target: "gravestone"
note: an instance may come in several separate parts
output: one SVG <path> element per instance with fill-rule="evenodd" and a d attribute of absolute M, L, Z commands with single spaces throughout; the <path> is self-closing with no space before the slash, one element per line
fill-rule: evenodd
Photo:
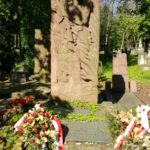
<path fill-rule="evenodd" d="M 127 60 L 127 55 L 124 53 L 116 53 L 118 54 L 114 54 L 113 57 L 113 69 L 112 84 L 112 90 L 118 92 L 124 92 L 129 91 L 129 86 L 128 75 Z"/>
<path fill-rule="evenodd" d="M 146 64 L 150 66 L 150 50 L 149 50 L 147 55 L 146 58 Z"/>
<path fill-rule="evenodd" d="M 139 53 L 144 52 L 144 49 L 142 44 L 142 40 L 141 39 L 139 40 L 138 51 Z"/>
<path fill-rule="evenodd" d="M 139 53 L 138 56 L 138 65 L 145 65 L 146 63 L 146 55 L 143 51 L 143 53 Z"/>
<path fill-rule="evenodd" d="M 49 38 L 48 33 L 46 33 L 40 29 L 35 29 L 35 44 L 34 46 L 35 50 L 34 67 L 34 77 L 39 79 L 37 80 L 40 81 L 45 82 L 49 81 L 49 77 L 50 71 L 49 72 L 50 68 L 49 70 L 50 66 L 49 68 L 50 63 L 49 65 L 50 60 L 49 55 L 50 57 L 49 50 Z"/>
<path fill-rule="evenodd" d="M 98 93 L 97 84 L 98 86 L 98 73 L 99 51 L 99 18 L 100 14 L 99 13 L 99 0 L 72 0 L 68 1 L 62 0 L 61 1 L 57 0 L 52 0 L 51 3 L 51 63 L 51 94 L 53 98 L 57 98 L 63 100 L 67 100 L 78 99 L 88 101 L 93 103 L 97 103 Z"/>

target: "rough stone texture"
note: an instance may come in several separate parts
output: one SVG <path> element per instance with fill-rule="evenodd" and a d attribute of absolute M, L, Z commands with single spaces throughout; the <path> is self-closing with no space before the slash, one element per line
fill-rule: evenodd
<path fill-rule="evenodd" d="M 100 121 L 92 122 L 82 121 L 66 120 L 62 120 L 63 127 L 64 125 L 66 130 L 66 132 L 64 129 L 64 133 L 65 131 L 67 135 L 65 138 L 66 143 L 67 142 L 71 141 L 82 142 L 99 142 L 109 144 L 112 142 L 111 136 L 109 131 L 107 121 Z M 67 131 L 68 128 L 68 133 Z"/>
<path fill-rule="evenodd" d="M 135 92 L 133 93 L 137 92 L 137 85 L 135 80 L 131 80 L 130 83 L 130 92 Z"/>
<path fill-rule="evenodd" d="M 124 92 L 129 90 L 128 74 L 127 63 L 127 57 L 125 53 L 117 53 L 119 54 L 114 54 L 113 57 L 113 70 L 112 83 L 112 87 L 113 91 L 115 91 Z"/>
<path fill-rule="evenodd" d="M 80 142 L 68 142 L 64 144 L 64 149 L 67 150 L 112 150 L 113 148 L 113 144 L 98 143 L 92 143 L 84 142 L 86 143 Z"/>
<path fill-rule="evenodd" d="M 50 56 L 49 51 L 49 40 L 48 33 L 44 33 L 41 29 L 35 29 L 35 46 L 34 44 L 35 50 L 35 54 L 36 56 L 34 60 L 34 74 L 37 75 L 38 75 L 38 80 L 43 81 L 41 82 L 45 82 L 49 81 L 49 77 L 50 71 L 49 67 L 50 69 L 49 65 L 50 67 L 49 61 L 50 63 L 49 54 Z"/>
<path fill-rule="evenodd" d="M 98 75 L 99 49 L 99 0 L 87 0 L 83 1 L 79 0 L 70 0 L 68 1 L 64 0 L 58 1 L 60 0 L 52 0 L 51 3 L 52 10 L 51 15 L 52 13 L 51 20 L 51 93 L 53 98 L 58 98 L 63 100 L 80 99 L 88 101 L 93 103 L 97 103 L 98 93 L 97 87 L 98 81 Z"/>

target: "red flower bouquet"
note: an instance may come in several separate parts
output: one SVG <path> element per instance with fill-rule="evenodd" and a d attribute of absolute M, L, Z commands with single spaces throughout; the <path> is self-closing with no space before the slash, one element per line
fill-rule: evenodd
<path fill-rule="evenodd" d="M 25 148 L 30 149 L 40 149 L 43 145 L 43 144 L 47 143 L 48 147 L 51 149 L 55 149 L 55 147 L 54 143 L 56 139 L 57 132 L 56 132 L 52 123 L 52 115 L 47 111 L 46 111 L 42 108 L 37 105 L 35 106 L 38 106 L 34 108 L 24 115 L 21 121 L 20 125 L 16 125 L 16 129 L 18 134 L 22 137 L 23 144 Z"/>

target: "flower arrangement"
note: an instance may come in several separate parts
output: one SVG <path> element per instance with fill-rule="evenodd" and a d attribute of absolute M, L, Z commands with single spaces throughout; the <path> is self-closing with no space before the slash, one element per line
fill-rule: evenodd
<path fill-rule="evenodd" d="M 10 99 L 8 105 L 5 107 L 10 108 L 15 107 L 15 108 L 19 107 L 23 109 L 23 111 L 28 111 L 29 108 L 33 107 L 34 103 L 33 97 L 29 96 L 25 96 L 27 97 L 17 98 Z M 15 109 L 14 112 L 16 111 Z"/>
<path fill-rule="evenodd" d="M 45 149 L 45 146 L 46 147 L 51 150 L 55 149 L 59 150 L 63 150 L 63 134 L 61 124 L 59 120 L 54 116 L 50 114 L 50 112 L 40 107 L 42 105 L 37 103 L 33 109 L 34 102 L 32 97 L 22 97 L 24 98 L 15 99 L 11 99 L 6 107 L 7 109 L 0 111 L 0 149 L 25 149 L 29 150 L 38 149 Z"/>
<path fill-rule="evenodd" d="M 32 107 L 33 107 L 34 103 L 33 97 L 29 96 L 25 97 L 13 99 L 10 99 L 7 105 L 6 104 L 6 109 L 0 111 L 0 126 L 3 126 L 1 125 L 8 123 L 6 124 L 11 124 L 16 122 L 22 114 L 26 112 Z"/>
<path fill-rule="evenodd" d="M 30 96 L 25 97 L 12 99 L 9 100 L 7 106 L 6 104 L 6 109 L 1 110 L 0 113 L 0 126 L 3 126 L 5 124 L 12 124 L 16 122 L 21 116 L 22 114 L 23 116 L 23 113 L 27 112 L 32 106 L 33 108 L 34 102 L 34 101 L 32 97 Z"/>
<path fill-rule="evenodd" d="M 23 114 L 29 110 L 34 104 L 34 101 L 32 97 L 30 96 L 26 96 L 28 97 L 24 97 L 16 99 L 10 99 L 8 103 L 5 108 L 0 111 L 0 149 L 20 149 L 21 145 L 20 139 L 19 134 L 18 136 L 14 130 L 14 124 L 21 118 Z"/>
<path fill-rule="evenodd" d="M 55 149 L 54 141 L 56 140 L 56 135 L 58 134 L 54 128 L 53 123 L 52 125 L 52 120 L 53 116 L 47 111 L 40 107 L 36 107 L 34 108 L 24 115 L 21 121 L 22 122 L 18 124 L 20 125 L 15 125 L 17 132 L 20 135 L 23 142 L 23 147 L 25 147 L 27 149 L 41 149 L 42 146 L 46 143 L 48 148 L 51 149 Z"/>
<path fill-rule="evenodd" d="M 118 150 L 123 145 L 128 149 L 138 148 L 141 149 L 146 149 L 150 148 L 150 107 L 146 105 L 139 105 L 136 109 L 132 109 L 127 112 L 124 112 L 122 111 L 114 116 L 114 118 L 120 122 L 120 127 L 119 131 L 120 136 L 117 137 L 116 143 L 114 148 Z"/>

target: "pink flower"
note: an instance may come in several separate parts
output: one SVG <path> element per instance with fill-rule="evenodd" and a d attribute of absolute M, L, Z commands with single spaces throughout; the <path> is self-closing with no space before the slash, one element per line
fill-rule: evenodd
<path fill-rule="evenodd" d="M 14 108 L 10 111 L 13 113 L 17 113 L 19 111 L 15 108 Z"/>
<path fill-rule="evenodd" d="M 34 143 L 36 141 L 34 139 L 30 139 L 30 143 Z"/>
<path fill-rule="evenodd" d="M 49 112 L 46 111 L 45 114 L 45 116 L 49 116 Z"/>
<path fill-rule="evenodd" d="M 28 119 L 27 121 L 30 125 L 32 123 L 32 119 Z"/>
<path fill-rule="evenodd" d="M 27 99 L 28 102 L 33 102 L 33 98 L 29 96 Z"/>
<path fill-rule="evenodd" d="M 39 127 L 36 125 L 33 127 L 36 129 Z"/>
<path fill-rule="evenodd" d="M 22 122 L 25 123 L 27 122 L 27 119 L 24 118 Z"/>
<path fill-rule="evenodd" d="M 38 129 L 36 128 L 35 127 L 33 131 L 36 133 L 38 133 Z"/>
<path fill-rule="evenodd" d="M 36 113 L 33 112 L 31 115 L 32 117 L 36 117 Z"/>
<path fill-rule="evenodd" d="M 41 111 L 39 114 L 42 116 L 44 116 L 44 112 Z"/>
<path fill-rule="evenodd" d="M 51 123 L 50 128 L 53 129 L 54 129 L 54 127 Z"/>
<path fill-rule="evenodd" d="M 44 125 L 42 125 L 42 130 L 46 130 L 46 126 Z"/>
<path fill-rule="evenodd" d="M 30 115 L 32 113 L 29 112 L 26 114 Z"/>
<path fill-rule="evenodd" d="M 46 122 L 49 122 L 50 120 L 50 118 L 46 118 Z"/>
<path fill-rule="evenodd" d="M 18 106 L 22 107 L 22 103 L 18 103 Z"/>
<path fill-rule="evenodd" d="M 23 131 L 23 127 L 18 127 L 18 131 L 20 132 Z"/>
<path fill-rule="evenodd" d="M 36 134 L 36 138 L 38 138 L 39 140 L 40 136 L 39 134 L 38 134 Z"/>
<path fill-rule="evenodd" d="M 41 136 L 46 137 L 47 136 L 46 133 L 42 133 L 44 134 Z"/>

